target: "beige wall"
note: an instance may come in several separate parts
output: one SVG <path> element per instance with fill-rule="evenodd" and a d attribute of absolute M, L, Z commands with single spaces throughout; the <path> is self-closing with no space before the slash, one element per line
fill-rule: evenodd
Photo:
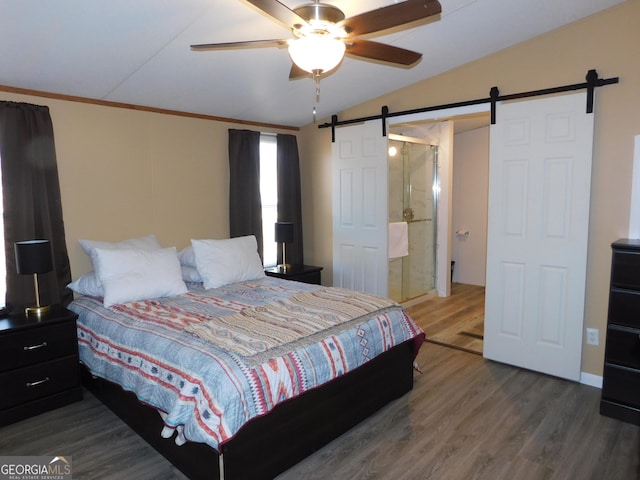
<path fill-rule="evenodd" d="M 498 86 L 502 95 L 583 82 L 588 69 L 596 68 L 602 78 L 620 77 L 620 84 L 597 88 L 591 210 L 588 258 L 585 326 L 599 328 L 603 339 L 606 326 L 610 264 L 610 242 L 627 235 L 633 153 L 633 137 L 640 132 L 640 1 L 630 0 L 614 8 L 420 83 L 339 113 L 341 120 L 379 114 L 381 106 L 387 105 L 392 113 L 403 110 L 487 97 L 492 86 Z M 331 207 L 330 203 L 331 175 L 331 153 L 330 130 L 310 125 L 303 130 L 301 157 L 305 163 L 301 168 L 306 172 L 303 202 L 312 208 L 306 211 L 305 239 L 313 235 L 312 248 L 306 251 L 307 261 L 325 266 L 323 280 L 331 279 Z M 603 368 L 604 346 L 584 346 L 582 371 L 601 376 Z"/>
<path fill-rule="evenodd" d="M 21 101 L 49 106 L 54 128 L 67 242 L 73 279 L 91 269 L 90 262 L 76 241 L 82 238 L 115 241 L 154 233 L 163 246 L 174 246 L 179 249 L 189 244 L 191 238 L 228 238 L 228 128 L 264 129 L 206 120 L 6 93 L 0 93 L 0 100 Z"/>

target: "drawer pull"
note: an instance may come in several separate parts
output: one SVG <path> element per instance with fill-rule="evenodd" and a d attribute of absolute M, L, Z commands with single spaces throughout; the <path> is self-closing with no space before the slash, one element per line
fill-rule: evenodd
<path fill-rule="evenodd" d="M 26 385 L 28 387 L 34 387 L 47 382 L 50 380 L 49 377 L 45 377 L 44 379 L 38 381 L 32 382 L 27 382 Z"/>
<path fill-rule="evenodd" d="M 40 344 L 28 346 L 24 346 L 23 349 L 26 351 L 34 350 L 37 349 L 42 348 L 47 346 L 47 342 L 45 341 Z"/>

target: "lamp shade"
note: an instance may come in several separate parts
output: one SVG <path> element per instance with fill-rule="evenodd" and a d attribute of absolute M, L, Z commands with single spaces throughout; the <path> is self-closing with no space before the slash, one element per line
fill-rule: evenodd
<path fill-rule="evenodd" d="M 323 73 L 330 71 L 338 65 L 344 56 L 345 50 L 345 45 L 343 41 L 325 35 L 317 34 L 309 34 L 308 36 L 296 39 L 290 42 L 288 49 L 291 58 L 294 63 L 303 70 L 312 73 L 318 72 Z"/>
<path fill-rule="evenodd" d="M 14 243 L 16 263 L 16 270 L 18 274 L 38 274 L 50 272 L 53 268 L 52 263 L 52 257 L 50 244 L 49 240 L 28 240 Z"/>
<path fill-rule="evenodd" d="M 293 242 L 294 233 L 293 224 L 292 222 L 275 222 L 275 241 L 278 243 L 289 243 Z"/>

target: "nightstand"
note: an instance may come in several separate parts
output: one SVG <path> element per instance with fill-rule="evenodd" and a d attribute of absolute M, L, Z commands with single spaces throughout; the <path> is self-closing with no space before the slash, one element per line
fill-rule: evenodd
<path fill-rule="evenodd" d="M 21 313 L 0 317 L 0 407 L 0 427 L 59 407 L 82 399 L 82 389 L 80 379 L 76 325 L 76 314 L 60 306 L 53 306 L 51 312 L 41 319 L 27 317 Z"/>
<path fill-rule="evenodd" d="M 321 271 L 323 267 L 304 265 L 291 265 L 285 270 L 277 266 L 266 268 L 265 271 L 266 275 L 270 276 L 312 284 L 321 284 Z"/>

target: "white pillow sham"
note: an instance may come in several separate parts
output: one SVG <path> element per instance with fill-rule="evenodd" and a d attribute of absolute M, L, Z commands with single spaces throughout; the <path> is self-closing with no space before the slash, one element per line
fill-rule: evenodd
<path fill-rule="evenodd" d="M 185 282 L 196 283 L 202 283 L 203 281 L 201 276 L 196 267 L 181 265 L 182 277 Z"/>
<path fill-rule="evenodd" d="M 149 250 L 158 249 L 162 248 L 154 234 L 143 237 L 133 238 L 116 242 L 112 242 L 92 240 L 80 239 L 79 243 L 84 252 L 91 257 L 92 261 L 95 253 L 95 248 L 108 249 L 116 249 L 131 248 Z"/>
<path fill-rule="evenodd" d="M 95 248 L 96 266 L 96 273 L 104 288 L 103 305 L 107 307 L 118 304 L 178 295 L 186 293 L 187 288 L 183 280 L 180 266 L 175 247 L 153 250 L 135 249 L 109 249 Z"/>
<path fill-rule="evenodd" d="M 197 268 L 194 250 L 192 245 L 190 245 L 178 252 L 178 257 L 182 266 Z"/>
<path fill-rule="evenodd" d="M 220 240 L 191 240 L 194 252 L 197 268 L 202 278 L 205 289 L 216 288 L 233 283 L 261 278 L 265 276 L 264 268 L 257 251 L 257 242 L 254 235 Z"/>

